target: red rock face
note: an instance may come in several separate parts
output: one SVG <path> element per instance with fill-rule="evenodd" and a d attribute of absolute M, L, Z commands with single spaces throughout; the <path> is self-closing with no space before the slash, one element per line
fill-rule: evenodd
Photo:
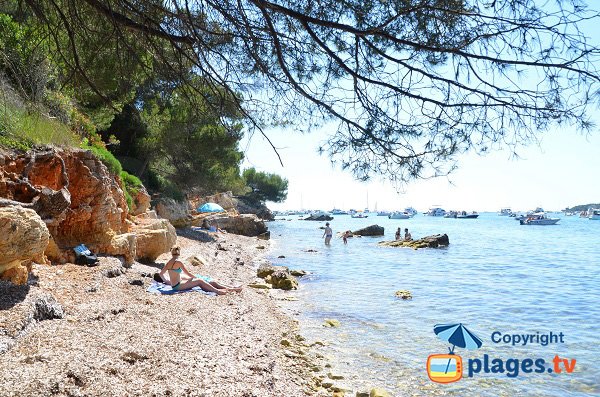
<path fill-rule="evenodd" d="M 62 249 L 72 247 L 78 244 L 100 244 L 109 242 L 114 235 L 126 232 L 128 228 L 126 221 L 128 208 L 117 178 L 111 175 L 105 166 L 88 151 L 80 150 L 66 151 L 62 150 L 43 160 L 36 161 L 32 166 L 29 162 L 29 155 L 5 155 L 0 162 L 0 197 L 29 203 L 35 194 L 28 190 L 26 184 L 14 182 L 22 178 L 29 164 L 29 182 L 38 189 L 46 187 L 59 191 L 66 183 L 62 174 L 61 157 L 65 164 L 68 181 L 68 190 L 71 196 L 71 203 L 68 209 L 60 216 L 47 221 L 49 231 L 57 245 Z"/>

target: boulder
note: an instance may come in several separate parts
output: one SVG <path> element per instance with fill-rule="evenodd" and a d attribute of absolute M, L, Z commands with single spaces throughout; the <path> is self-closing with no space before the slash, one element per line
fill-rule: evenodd
<path fill-rule="evenodd" d="M 172 224 L 167 219 L 159 219 L 155 220 L 145 220 L 134 227 L 133 232 L 136 236 L 136 259 L 154 261 L 162 254 L 169 251 L 176 243 L 177 238 L 176 231 Z"/>
<path fill-rule="evenodd" d="M 195 197 L 190 200 L 191 205 L 195 209 L 207 202 L 215 203 L 219 205 L 227 212 L 233 215 L 242 214 L 254 214 L 260 219 L 269 221 L 274 220 L 274 215 L 263 203 L 244 196 L 235 197 L 230 190 L 228 191 L 209 196 L 199 196 Z"/>
<path fill-rule="evenodd" d="M 0 250 L 0 278 L 21 286 L 27 282 L 32 262 L 45 263 L 44 251 L 48 245 L 50 235 L 46 225 L 35 211 L 17 206 L 0 207 Z"/>
<path fill-rule="evenodd" d="M 307 217 L 302 220 L 313 221 L 330 221 L 334 219 L 332 216 L 328 215 L 311 215 Z"/>
<path fill-rule="evenodd" d="M 257 270 L 257 276 L 263 279 L 277 271 L 288 271 L 288 268 L 284 266 L 276 266 L 269 264 L 261 264 Z"/>
<path fill-rule="evenodd" d="M 145 213 L 150 209 L 151 203 L 151 198 L 144 186 L 140 186 L 136 191 L 132 198 L 133 200 L 133 207 L 130 211 L 130 214 L 135 215 L 139 215 Z"/>
<path fill-rule="evenodd" d="M 137 237 L 135 233 L 123 233 L 125 234 L 115 235 L 107 245 L 99 246 L 91 246 L 90 248 L 95 252 L 100 252 L 115 256 L 123 256 L 125 265 L 132 265 L 136 258 L 137 244 Z"/>
<path fill-rule="evenodd" d="M 297 279 L 293 276 L 286 270 L 278 270 L 270 275 L 270 282 L 274 288 L 278 289 L 287 290 L 298 289 L 298 283 Z"/>
<path fill-rule="evenodd" d="M 366 236 L 383 236 L 384 234 L 384 227 L 382 227 L 378 225 L 372 225 L 352 232 L 353 235 Z"/>
<path fill-rule="evenodd" d="M 339 320 L 333 319 L 325 319 L 323 325 L 323 326 L 328 327 L 337 327 L 341 326 L 341 324 Z"/>
<path fill-rule="evenodd" d="M 264 221 L 260 219 L 254 214 L 232 215 L 228 215 L 222 213 L 208 216 L 200 215 L 194 216 L 192 223 L 193 226 L 201 226 L 204 219 L 206 219 L 219 228 L 231 233 L 252 237 L 258 236 L 268 232 L 268 229 Z"/>
<path fill-rule="evenodd" d="M 189 227 L 192 223 L 192 217 L 190 213 L 191 207 L 187 202 L 176 201 L 170 198 L 160 198 L 155 205 L 155 211 L 159 217 L 167 219 L 173 226 L 178 228 L 183 227 Z"/>
<path fill-rule="evenodd" d="M 416 249 L 425 248 L 435 248 L 444 247 L 449 245 L 449 239 L 447 234 L 438 234 L 425 237 L 417 240 L 407 241 L 400 240 L 396 241 L 384 241 L 379 243 L 380 246 L 399 247 L 404 247 Z"/>

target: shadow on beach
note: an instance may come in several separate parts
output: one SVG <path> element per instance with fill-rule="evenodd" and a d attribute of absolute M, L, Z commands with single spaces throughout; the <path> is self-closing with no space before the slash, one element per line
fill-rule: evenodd
<path fill-rule="evenodd" d="M 215 242 L 216 238 L 211 234 L 215 234 L 214 233 L 202 230 L 195 229 L 189 228 L 177 228 L 176 232 L 178 236 L 185 237 L 196 241 L 205 242 Z"/>
<path fill-rule="evenodd" d="M 6 281 L 0 281 L 0 311 L 10 309 L 20 303 L 24 301 L 28 294 L 30 290 L 30 284 L 32 281 L 31 279 L 27 284 L 19 286 Z M 33 280 L 34 283 L 38 280 Z"/>

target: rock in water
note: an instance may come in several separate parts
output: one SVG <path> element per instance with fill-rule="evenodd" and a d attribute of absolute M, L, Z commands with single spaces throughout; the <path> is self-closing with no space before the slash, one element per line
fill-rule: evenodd
<path fill-rule="evenodd" d="M 406 290 L 400 290 L 395 292 L 395 296 L 404 300 L 407 300 L 412 299 L 412 295 L 410 291 Z"/>
<path fill-rule="evenodd" d="M 339 320 L 333 319 L 325 319 L 324 322 L 323 326 L 328 327 L 339 327 L 341 324 Z"/>
<path fill-rule="evenodd" d="M 389 393 L 385 390 L 380 388 L 372 388 L 370 392 L 369 397 L 391 397 Z"/>
<path fill-rule="evenodd" d="M 276 266 L 269 264 L 261 264 L 257 270 L 257 276 L 263 279 L 277 271 L 288 271 L 288 268 L 284 266 Z"/>
<path fill-rule="evenodd" d="M 48 245 L 50 235 L 46 225 L 35 211 L 16 206 L 0 207 L 0 278 L 21 286 L 27 282 L 32 262 L 46 263 L 43 253 Z"/>
<path fill-rule="evenodd" d="M 311 215 L 307 217 L 302 220 L 313 221 L 330 221 L 334 219 L 332 216 L 326 215 L 321 215 L 317 216 L 315 215 Z"/>
<path fill-rule="evenodd" d="M 275 272 L 270 275 L 271 281 L 273 288 L 285 290 L 290 290 L 298 288 L 298 282 L 296 278 L 289 273 L 289 271 L 284 270 L 280 270 Z"/>
<path fill-rule="evenodd" d="M 383 236 L 384 234 L 384 227 L 382 227 L 378 225 L 372 225 L 352 232 L 353 235 L 368 236 Z"/>
<path fill-rule="evenodd" d="M 399 247 L 406 247 L 415 249 L 426 248 L 435 248 L 444 247 L 449 245 L 449 239 L 447 234 L 439 234 L 435 235 L 429 236 L 416 240 L 408 241 L 398 240 L 400 241 L 384 241 L 379 243 L 380 246 Z"/>

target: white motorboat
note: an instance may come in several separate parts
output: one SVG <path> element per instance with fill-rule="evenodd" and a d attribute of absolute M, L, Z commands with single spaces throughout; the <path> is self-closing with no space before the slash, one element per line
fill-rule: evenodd
<path fill-rule="evenodd" d="M 348 212 L 338 209 L 333 209 L 331 212 L 332 215 L 348 215 Z"/>
<path fill-rule="evenodd" d="M 411 216 L 409 217 L 413 217 L 417 214 L 417 210 L 412 207 L 408 207 L 404 209 L 404 212 L 409 214 Z"/>
<path fill-rule="evenodd" d="M 548 218 L 544 212 L 538 212 L 528 215 L 526 219 L 520 221 L 520 225 L 553 225 L 557 223 L 561 218 Z"/>
<path fill-rule="evenodd" d="M 389 217 L 392 213 L 393 212 L 387 211 L 379 211 L 378 213 L 377 211 L 377 216 L 387 216 Z"/>
<path fill-rule="evenodd" d="M 594 209 L 590 208 L 587 212 L 588 212 L 588 219 L 593 220 L 600 220 L 600 209 Z"/>
<path fill-rule="evenodd" d="M 500 216 L 509 216 L 513 213 L 512 212 L 511 208 L 502 208 L 498 214 Z"/>
<path fill-rule="evenodd" d="M 368 218 L 368 215 L 360 212 L 357 212 L 353 214 L 350 216 L 353 218 Z"/>
<path fill-rule="evenodd" d="M 426 214 L 426 215 L 430 216 L 443 217 L 446 213 L 447 212 L 443 209 L 439 207 L 431 207 Z"/>
<path fill-rule="evenodd" d="M 390 219 L 407 219 L 411 218 L 411 215 L 409 214 L 410 213 L 397 211 L 392 213 L 387 217 Z"/>

